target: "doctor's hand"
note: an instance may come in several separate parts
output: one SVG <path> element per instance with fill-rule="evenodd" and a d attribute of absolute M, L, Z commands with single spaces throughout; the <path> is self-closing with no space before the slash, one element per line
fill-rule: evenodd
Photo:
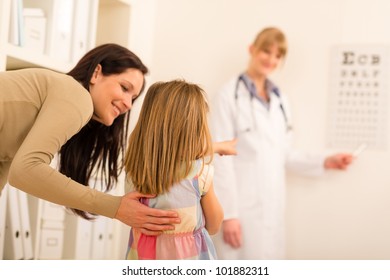
<path fill-rule="evenodd" d="M 353 155 L 348 153 L 341 153 L 333 155 L 327 157 L 324 162 L 324 165 L 325 169 L 333 169 L 344 170 L 352 163 L 353 159 Z"/>
<path fill-rule="evenodd" d="M 238 248 L 242 246 L 242 234 L 240 222 L 238 219 L 227 219 L 229 220 L 224 220 L 222 226 L 223 236 L 224 242 L 228 244 L 232 247 L 234 248 Z"/>
<path fill-rule="evenodd" d="M 134 228 L 136 228 L 146 235 L 157 235 L 161 234 L 165 230 L 172 230 L 175 228 L 174 225 L 180 223 L 180 219 L 175 211 L 169 211 L 151 208 L 145 205 L 140 202 L 140 198 L 151 198 L 155 195 L 145 195 L 138 192 L 130 192 L 122 197 L 120 205 L 116 214 L 114 218 Z"/>

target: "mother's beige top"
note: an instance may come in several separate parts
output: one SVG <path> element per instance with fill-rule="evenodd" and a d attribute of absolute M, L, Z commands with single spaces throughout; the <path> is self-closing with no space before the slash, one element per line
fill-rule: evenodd
<path fill-rule="evenodd" d="M 74 181 L 55 170 L 49 165 L 54 156 L 60 149 L 62 145 L 82 128 L 89 120 L 93 113 L 93 105 L 89 92 L 79 83 L 70 76 L 45 69 L 29 69 L 0 72 L 0 191 L 8 180 L 11 185 L 34 196 L 62 205 L 113 218 L 119 207 L 121 197 L 109 195 L 82 185 Z"/>

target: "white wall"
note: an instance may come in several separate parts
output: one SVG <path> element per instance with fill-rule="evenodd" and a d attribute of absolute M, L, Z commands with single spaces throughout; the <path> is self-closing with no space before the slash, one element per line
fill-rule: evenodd
<path fill-rule="evenodd" d="M 329 53 L 331 46 L 338 44 L 370 43 L 390 45 L 389 18 L 390 2 L 386 0 L 330 0 L 326 1 L 298 0 L 160 0 L 155 2 L 155 16 L 147 28 L 150 32 L 150 25 L 154 25 L 153 47 L 151 51 L 150 81 L 182 78 L 202 85 L 211 96 L 222 83 L 246 67 L 247 48 L 257 32 L 265 26 L 274 25 L 285 31 L 289 41 L 289 51 L 285 65 L 273 76 L 274 80 L 289 97 L 293 111 L 295 136 L 294 147 L 311 151 L 327 151 L 325 142 L 328 94 Z M 390 193 L 388 164 L 389 150 L 383 151 L 365 151 L 347 172 L 328 172 L 327 176 L 319 179 L 306 178 L 290 175 L 288 181 L 288 200 L 287 207 L 288 229 L 288 259 L 390 259 Z"/>

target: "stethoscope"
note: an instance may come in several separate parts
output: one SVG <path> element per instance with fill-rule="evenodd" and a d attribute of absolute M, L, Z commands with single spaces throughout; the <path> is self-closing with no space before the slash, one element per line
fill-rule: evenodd
<path fill-rule="evenodd" d="M 243 83 L 250 96 L 251 110 L 252 120 L 254 127 L 255 130 L 257 130 L 257 126 L 256 124 L 254 110 L 253 106 L 254 92 L 255 89 L 250 87 L 250 86 L 244 78 L 244 74 L 241 74 L 237 79 L 235 87 L 234 96 L 237 110 L 237 117 L 239 114 L 239 110 L 240 106 L 238 104 L 238 92 L 239 86 L 241 82 Z M 279 99 L 280 108 L 282 112 L 285 121 L 286 127 L 286 131 L 288 132 L 292 130 L 292 126 L 289 123 L 286 112 L 285 108 L 284 108 L 278 88 L 274 87 L 273 87 L 272 91 Z M 236 120 L 238 119 L 236 116 Z"/>

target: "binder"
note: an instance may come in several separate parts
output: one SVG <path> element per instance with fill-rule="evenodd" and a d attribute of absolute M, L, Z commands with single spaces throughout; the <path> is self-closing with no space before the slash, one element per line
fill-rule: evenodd
<path fill-rule="evenodd" d="M 17 30 L 18 28 L 18 40 L 19 46 L 24 47 L 25 45 L 25 37 L 24 26 L 23 9 L 24 5 L 23 0 L 17 0 L 17 5 L 18 25 Z"/>
<path fill-rule="evenodd" d="M 21 235 L 21 231 L 20 215 L 18 203 L 19 202 L 17 189 L 16 189 L 8 184 L 5 186 L 8 187 L 8 196 L 6 216 L 5 236 L 4 255 L 4 259 L 14 260 L 23 259 L 24 257 L 23 251 L 23 247 Z"/>
<path fill-rule="evenodd" d="M 53 0 L 52 13 L 52 26 L 50 34 L 48 40 L 49 40 L 48 55 L 54 58 L 60 58 L 64 61 L 69 62 L 71 59 L 71 42 L 73 19 L 73 11 L 74 1 L 72 0 L 62 1 L 64 0 Z"/>
<path fill-rule="evenodd" d="M 107 224 L 105 217 L 100 217 L 93 221 L 92 222 L 92 232 L 91 259 L 94 260 L 100 260 L 105 259 L 105 246 L 108 239 L 106 230 Z"/>
<path fill-rule="evenodd" d="M 10 16 L 9 35 L 8 39 L 9 43 L 19 46 L 19 30 L 18 28 L 19 24 L 18 19 L 19 15 L 18 10 L 18 4 L 19 0 L 11 0 L 11 4 L 10 2 L 11 7 Z"/>
<path fill-rule="evenodd" d="M 23 0 L 24 6 L 28 8 L 38 8 L 43 9 L 44 13 L 46 16 L 46 21 L 45 52 L 48 56 L 65 61 L 70 61 L 71 38 L 73 19 L 72 21 L 73 8 L 75 0 L 42 0 L 38 1 L 34 0 Z M 79 2 L 83 2 L 86 0 L 82 0 Z"/>
<path fill-rule="evenodd" d="M 21 235 L 23 250 L 24 259 L 33 259 L 34 257 L 33 248 L 32 237 L 32 233 L 30 224 L 30 220 L 28 206 L 27 194 L 26 193 L 19 190 L 16 190 L 18 194 L 19 210 L 20 217 Z"/>
<path fill-rule="evenodd" d="M 71 61 L 77 62 L 91 47 L 89 41 L 89 33 L 92 29 L 90 20 L 91 16 L 91 0 L 85 0 L 81 1 L 75 1 L 74 9 L 73 26 L 72 38 L 71 47 Z"/>
<path fill-rule="evenodd" d="M 114 241 L 114 220 L 103 216 L 100 216 L 92 222 L 91 239 L 91 248 L 90 259 L 95 260 L 109 259 L 113 258 L 111 255 L 112 249 L 114 246 L 113 239 Z M 94 177 L 90 179 L 89 185 L 99 190 L 103 189 L 104 183 L 99 177 Z M 115 190 L 112 190 L 108 193 L 114 193 Z"/>
<path fill-rule="evenodd" d="M 25 39 L 25 47 L 29 49 L 34 51 L 34 52 L 43 54 L 45 46 L 46 26 L 46 20 L 43 9 L 35 8 L 23 8 L 23 17 L 24 25 L 23 27 Z"/>
<path fill-rule="evenodd" d="M 116 248 L 114 240 L 115 234 L 115 220 L 104 217 L 100 217 L 103 218 L 106 220 L 106 224 L 105 233 L 106 235 L 104 253 L 104 259 L 114 259 L 116 258 L 114 253 L 113 248 Z"/>
<path fill-rule="evenodd" d="M 4 246 L 5 228 L 6 213 L 7 197 L 7 192 L 8 188 L 6 186 L 2 191 L 0 195 L 0 260 L 3 259 Z"/>
<path fill-rule="evenodd" d="M 9 43 L 13 44 L 17 46 L 24 46 L 24 26 L 23 13 L 22 15 L 23 9 L 23 0 L 11 0 L 10 21 L 8 39 Z"/>
<path fill-rule="evenodd" d="M 40 235 L 40 240 L 37 255 L 37 259 L 46 260 L 57 260 L 61 259 L 63 253 L 64 231 L 64 225 L 62 221 L 43 220 Z"/>
<path fill-rule="evenodd" d="M 66 226 L 64 234 L 63 253 L 63 259 L 84 260 L 90 260 L 91 256 L 92 223 L 89 221 L 77 216 L 72 213 L 66 213 L 65 222 Z"/>

